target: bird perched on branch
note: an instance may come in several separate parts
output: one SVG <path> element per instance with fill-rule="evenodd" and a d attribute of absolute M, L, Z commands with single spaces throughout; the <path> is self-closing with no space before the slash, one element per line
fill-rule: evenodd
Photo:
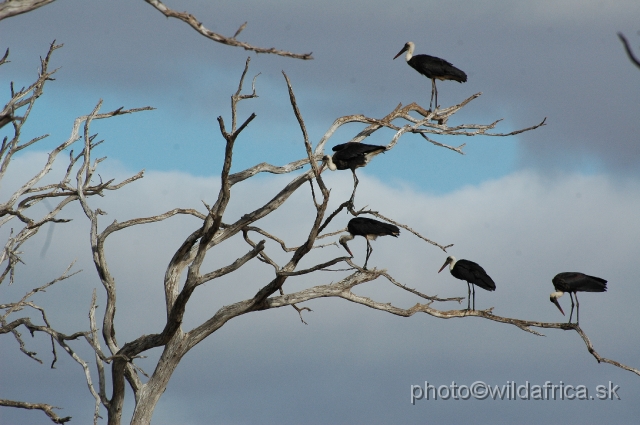
<path fill-rule="evenodd" d="M 415 46 L 413 42 L 407 42 L 402 49 L 393 59 L 395 59 L 406 51 L 406 60 L 409 65 L 421 74 L 432 80 L 432 89 L 430 105 L 431 110 L 434 96 L 435 93 L 435 107 L 438 108 L 436 79 L 443 80 L 452 80 L 462 83 L 467 81 L 467 76 L 465 72 L 457 68 L 447 61 L 437 57 L 421 54 L 413 56 Z"/>
<path fill-rule="evenodd" d="M 386 146 L 378 145 L 373 145 L 355 142 L 349 142 L 337 145 L 331 149 L 335 152 L 333 156 L 325 155 L 323 159 L 330 171 L 351 169 L 354 180 L 354 188 L 351 200 L 353 200 L 356 188 L 359 182 L 354 169 L 366 166 L 371 160 L 375 156 L 386 151 Z"/>
<path fill-rule="evenodd" d="M 449 266 L 451 275 L 458 279 L 467 281 L 468 287 L 468 308 L 469 310 L 473 284 L 473 310 L 475 310 L 475 286 L 479 286 L 483 289 L 490 291 L 494 291 L 496 287 L 495 283 L 480 265 L 471 261 L 463 259 L 457 260 L 454 256 L 449 256 L 438 272 L 439 274 L 448 264 Z"/>
<path fill-rule="evenodd" d="M 550 293 L 550 301 L 556 305 L 563 315 L 565 315 L 557 299 L 567 292 L 570 294 L 572 304 L 569 322 L 570 324 L 574 307 L 573 294 L 575 294 L 577 309 L 577 324 L 579 321 L 579 304 L 577 296 L 577 291 L 588 292 L 604 292 L 608 289 L 606 285 L 607 281 L 601 278 L 596 277 L 577 272 L 563 272 L 556 275 L 552 280 L 556 292 Z"/>
<path fill-rule="evenodd" d="M 372 250 L 370 243 L 370 240 L 374 240 L 379 236 L 384 236 L 388 235 L 396 237 L 398 236 L 400 232 L 399 228 L 395 225 L 364 217 L 357 217 L 350 220 L 347 227 L 349 234 L 343 236 L 339 239 L 339 243 L 347 250 L 351 257 L 354 257 L 348 246 L 347 241 L 353 240 L 355 236 L 364 236 L 367 242 L 367 250 L 365 263 L 363 269 L 367 269 L 367 263 Z"/>

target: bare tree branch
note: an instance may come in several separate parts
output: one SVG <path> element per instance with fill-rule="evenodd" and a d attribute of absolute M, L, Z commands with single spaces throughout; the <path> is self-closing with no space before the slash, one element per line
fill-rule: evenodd
<path fill-rule="evenodd" d="M 246 22 L 240 27 L 232 37 L 226 37 L 216 33 L 208 29 L 194 16 L 186 12 L 177 12 L 167 7 L 160 0 L 144 0 L 149 4 L 155 8 L 168 18 L 176 18 L 186 23 L 203 36 L 212 40 L 226 45 L 243 48 L 258 53 L 265 53 L 274 54 L 286 57 L 307 60 L 313 59 L 312 53 L 299 54 L 275 49 L 276 48 L 262 48 L 253 46 L 247 43 L 235 39 L 246 26 Z"/>
<path fill-rule="evenodd" d="M 619 32 L 618 36 L 623 44 L 626 52 L 631 62 L 635 64 L 639 69 L 640 67 L 640 61 L 634 54 L 626 38 L 623 34 Z"/>
<path fill-rule="evenodd" d="M 6 0 L 0 4 L 0 20 L 13 16 L 31 11 L 48 4 L 56 0 Z"/>
<path fill-rule="evenodd" d="M 437 243 L 423 236 L 419 233 L 413 229 L 406 225 L 398 222 L 380 214 L 376 211 L 366 210 L 363 209 L 355 213 L 354 215 L 366 214 L 370 214 L 395 225 L 403 228 L 407 230 L 426 242 L 439 248 L 446 253 L 446 249 L 447 249 L 453 246 L 453 244 L 449 244 L 444 246 Z"/>
<path fill-rule="evenodd" d="M 361 269 L 340 281 L 329 285 L 321 285 L 291 294 L 271 297 L 267 301 L 265 308 L 274 308 L 296 304 L 322 297 L 337 297 L 372 308 L 403 317 L 410 317 L 416 313 L 425 313 L 431 316 L 442 319 L 478 317 L 497 322 L 512 325 L 539 336 L 544 336 L 531 327 L 550 329 L 575 330 L 582 338 L 589 352 L 600 362 L 608 363 L 634 373 L 640 376 L 640 370 L 600 356 L 593 348 L 592 344 L 582 329 L 576 323 L 555 323 L 524 320 L 499 316 L 492 314 L 493 308 L 482 310 L 456 310 L 442 311 L 430 307 L 431 302 L 427 304 L 417 304 L 407 309 L 397 307 L 389 303 L 378 302 L 370 298 L 357 295 L 351 291 L 354 287 L 363 283 L 376 279 L 380 276 L 386 276 L 391 282 L 395 281 L 383 270 L 365 270 Z M 416 293 L 402 285 L 397 285 L 410 292 Z M 444 299 L 441 301 L 457 301 L 457 299 Z M 420 295 L 421 297 L 432 299 L 432 297 Z"/>
<path fill-rule="evenodd" d="M 52 410 L 61 408 L 47 404 L 41 403 L 32 403 L 20 401 L 16 401 L 3 399 L 0 399 L 0 406 L 4 406 L 11 407 L 34 410 L 32 409 L 41 410 L 50 418 L 52 422 L 58 424 L 62 424 L 67 422 L 71 420 L 71 416 L 65 417 L 60 417 Z"/>

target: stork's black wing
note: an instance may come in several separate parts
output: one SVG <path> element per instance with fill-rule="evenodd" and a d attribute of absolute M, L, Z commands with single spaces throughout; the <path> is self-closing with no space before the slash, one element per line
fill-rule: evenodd
<path fill-rule="evenodd" d="M 397 237 L 401 230 L 396 226 L 392 224 L 368 218 L 364 217 L 357 217 L 350 220 L 348 224 L 348 231 L 352 234 L 366 237 L 367 235 L 374 236 L 382 236 L 389 235 Z"/>
<path fill-rule="evenodd" d="M 349 142 L 337 145 L 332 148 L 333 151 L 336 152 L 333 157 L 334 161 L 337 160 L 342 160 L 344 161 L 356 158 L 359 156 L 363 156 L 369 153 L 378 151 L 380 152 L 386 150 L 386 146 L 378 145 L 373 145 L 361 143 L 353 142 Z"/>
<path fill-rule="evenodd" d="M 464 280 L 488 291 L 494 291 L 496 288 L 495 282 L 491 278 L 480 265 L 472 261 L 461 259 L 456 262 L 451 274 L 458 279 Z"/>
<path fill-rule="evenodd" d="M 428 55 L 414 55 L 408 62 L 408 64 L 420 73 L 431 79 L 452 80 L 460 82 L 467 82 L 467 74 L 454 66 L 446 60 Z"/>
<path fill-rule="evenodd" d="M 558 274 L 553 278 L 552 282 L 556 290 L 567 292 L 574 292 L 578 291 L 587 292 L 603 292 L 607 289 L 606 285 L 607 281 L 601 278 L 588 275 L 578 272 L 563 272 Z"/>

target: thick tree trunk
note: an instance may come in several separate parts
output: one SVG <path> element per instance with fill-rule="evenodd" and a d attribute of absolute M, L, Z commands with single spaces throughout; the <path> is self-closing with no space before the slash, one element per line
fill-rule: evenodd
<path fill-rule="evenodd" d="M 185 352 L 184 346 L 186 342 L 181 331 L 166 346 L 155 370 L 148 382 L 141 389 L 137 395 L 136 405 L 131 422 L 132 425 L 149 425 L 156 406 L 160 398 L 164 392 L 172 375 L 183 356 Z"/>

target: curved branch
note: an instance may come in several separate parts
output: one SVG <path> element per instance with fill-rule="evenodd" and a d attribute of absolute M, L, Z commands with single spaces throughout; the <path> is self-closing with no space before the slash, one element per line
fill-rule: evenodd
<path fill-rule="evenodd" d="M 54 423 L 58 424 L 62 424 L 67 422 L 71 420 L 71 416 L 65 417 L 60 417 L 53 412 L 53 409 L 60 409 L 60 408 L 48 404 L 40 403 L 33 403 L 0 399 L 0 406 L 12 407 L 17 408 L 42 410 Z"/>
<path fill-rule="evenodd" d="M 229 184 L 233 185 L 239 182 L 247 179 L 259 173 L 264 172 L 275 174 L 286 174 L 300 169 L 309 162 L 308 158 L 304 158 L 290 163 L 283 166 L 276 166 L 263 162 L 247 169 L 233 174 L 229 176 Z M 322 160 L 322 155 L 315 155 L 315 159 L 319 161 Z"/>
<path fill-rule="evenodd" d="M 623 34 L 619 32 L 618 35 L 624 46 L 626 52 L 628 56 L 632 63 L 634 63 L 639 69 L 640 67 L 640 60 L 636 58 L 632 51 L 630 46 L 626 38 Z"/>
<path fill-rule="evenodd" d="M 132 226 L 157 222 L 159 222 L 171 217 L 182 214 L 185 215 L 191 215 L 204 220 L 206 216 L 194 209 L 175 208 L 175 209 L 169 211 L 155 216 L 138 218 L 119 223 L 116 220 L 106 228 L 100 235 L 100 239 L 104 241 L 110 234 L 115 232 Z"/>
<path fill-rule="evenodd" d="M 596 359 L 599 363 L 602 362 L 611 364 L 618 367 L 634 373 L 640 376 L 640 370 L 627 366 L 616 361 L 605 358 L 600 356 L 595 350 L 590 340 L 581 328 L 576 324 L 574 328 L 581 337 L 586 345 L 588 350 Z"/>
<path fill-rule="evenodd" d="M 150 5 L 155 8 L 168 18 L 176 18 L 186 23 L 203 36 L 219 43 L 231 46 L 244 48 L 246 50 L 253 51 L 257 53 L 265 53 L 278 55 L 298 59 L 308 60 L 313 59 L 312 53 L 299 54 L 275 49 L 276 48 L 264 48 L 256 47 L 244 42 L 238 41 L 235 37 L 247 26 L 246 22 L 237 30 L 234 36 L 230 37 L 226 37 L 216 33 L 206 28 L 193 15 L 186 12 L 177 12 L 167 7 L 160 0 L 144 0 Z"/>

